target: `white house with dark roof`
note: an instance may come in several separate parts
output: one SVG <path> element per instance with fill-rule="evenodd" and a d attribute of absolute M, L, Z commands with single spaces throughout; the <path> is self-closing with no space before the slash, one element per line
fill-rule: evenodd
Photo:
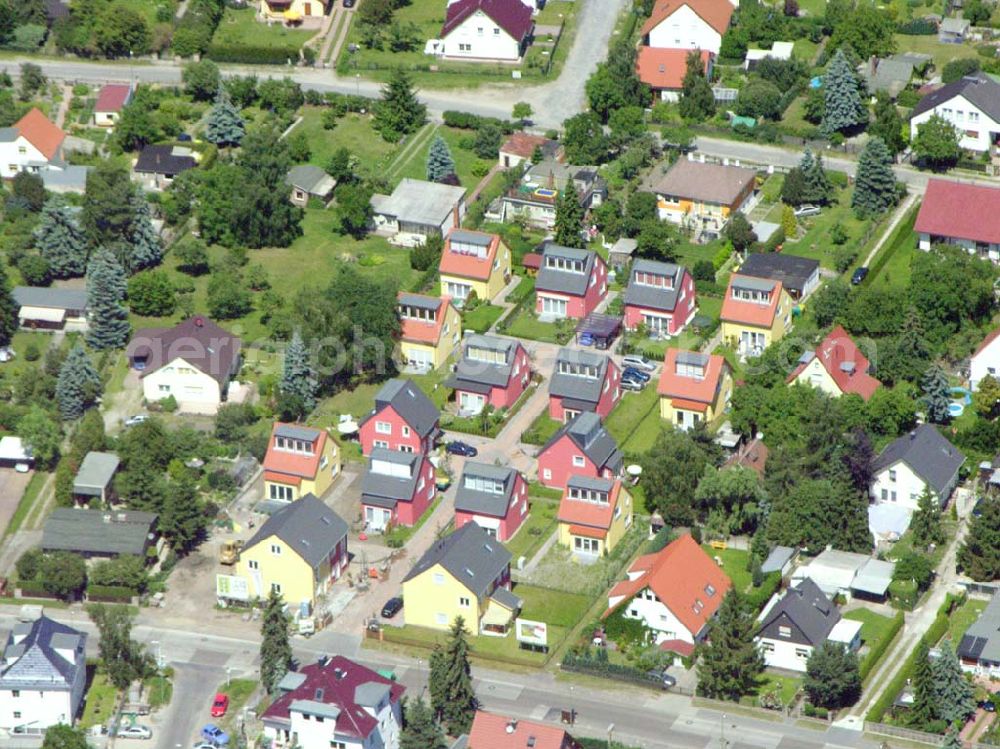
<path fill-rule="evenodd" d="M 873 464 L 873 477 L 870 492 L 872 499 L 877 502 L 896 502 L 913 510 L 917 509 L 919 500 L 925 489 L 929 489 L 941 504 L 945 505 L 958 481 L 960 469 L 965 459 L 964 455 L 941 434 L 936 426 L 929 424 L 921 424 L 914 430 L 898 438 L 886 446 Z"/>
<path fill-rule="evenodd" d="M 749 253 L 738 271 L 741 275 L 780 281 L 793 299 L 800 300 L 810 295 L 820 284 L 820 263 L 816 260 L 783 252 L 772 252 L 768 253 Z"/>
<path fill-rule="evenodd" d="M 857 650 L 861 645 L 860 634 L 862 625 L 860 621 L 844 619 L 835 605 L 811 579 L 807 578 L 787 590 L 780 598 L 776 594 L 765 608 L 758 619 L 759 627 L 755 640 L 764 657 L 767 667 L 805 672 L 808 659 L 817 647 L 828 641 L 840 643 L 850 650 Z"/>
<path fill-rule="evenodd" d="M 983 72 L 976 72 L 944 86 L 920 99 L 912 111 L 910 117 L 911 140 L 916 138 L 920 126 L 934 115 L 939 115 L 954 126 L 960 137 L 959 145 L 965 149 L 981 152 L 989 151 L 996 143 L 1000 133 L 1000 85 Z"/>
<path fill-rule="evenodd" d="M 35 733 L 61 723 L 72 725 L 81 707 L 86 682 L 85 633 L 43 616 L 33 621 L 16 623 L 7 639 L 0 662 L 0 729 L 18 733 Z"/>
<path fill-rule="evenodd" d="M 448 4 L 439 42 L 431 42 L 431 50 L 443 57 L 468 60 L 515 62 L 519 60 L 527 47 L 534 24 L 532 18 L 532 8 L 524 3 L 511 0 L 456 0 Z"/>

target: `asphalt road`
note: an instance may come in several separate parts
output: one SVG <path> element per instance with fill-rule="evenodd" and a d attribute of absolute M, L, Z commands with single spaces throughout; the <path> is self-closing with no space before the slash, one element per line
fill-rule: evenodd
<path fill-rule="evenodd" d="M 557 722 L 560 710 L 575 709 L 578 716 L 575 733 L 603 738 L 613 723 L 615 739 L 649 749 L 706 749 L 718 746 L 724 731 L 727 749 L 873 749 L 877 745 L 855 731 L 838 729 L 820 730 L 802 727 L 790 722 L 764 720 L 695 707 L 689 698 L 621 685 L 597 689 L 561 680 L 549 673 L 506 673 L 474 667 L 475 689 L 485 708 L 524 719 Z M 135 626 L 132 636 L 145 643 L 157 642 L 164 660 L 175 668 L 174 700 L 169 708 L 151 722 L 156 733 L 153 744 L 156 749 L 179 749 L 190 745 L 206 720 L 210 697 L 230 672 L 233 677 L 256 675 L 258 640 L 246 637 L 231 637 L 188 628 L 171 630 L 143 625 Z M 392 667 L 411 694 L 419 693 L 427 684 L 426 661 L 379 651 L 359 650 L 359 639 L 326 630 L 307 640 L 295 638 L 294 649 L 299 662 L 308 662 L 324 654 L 340 653 L 374 667 Z M 49 610 L 51 617 L 88 632 L 88 655 L 97 655 L 96 630 L 81 610 Z M 15 621 L 17 607 L 3 605 L 0 609 L 0 629 L 9 629 Z"/>

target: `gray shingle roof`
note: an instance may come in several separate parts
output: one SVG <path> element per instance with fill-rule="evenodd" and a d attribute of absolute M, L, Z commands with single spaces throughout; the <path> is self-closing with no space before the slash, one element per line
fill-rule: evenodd
<path fill-rule="evenodd" d="M 995 594 L 979 617 L 968 629 L 960 641 L 956 650 L 959 657 L 976 661 L 982 661 L 992 663 L 1000 663 L 1000 595 Z"/>
<path fill-rule="evenodd" d="M 404 579 L 403 583 L 416 577 L 439 564 L 481 600 L 490 590 L 493 583 L 509 565 L 512 558 L 510 552 L 475 523 L 468 523 L 457 531 L 435 542 L 418 561 Z"/>
<path fill-rule="evenodd" d="M 399 183 L 390 196 L 373 196 L 373 204 L 377 213 L 392 216 L 399 221 L 423 225 L 441 226 L 452 211 L 465 197 L 465 188 L 420 180 L 405 178 Z"/>
<path fill-rule="evenodd" d="M 933 109 L 957 96 L 961 95 L 971 103 L 991 117 L 995 121 L 1000 121 L 1000 85 L 984 73 L 978 72 L 946 85 L 920 99 L 912 111 L 911 118 Z"/>
<path fill-rule="evenodd" d="M 41 546 L 43 550 L 59 550 L 98 555 L 116 555 L 120 554 L 143 555 L 149 541 L 148 536 L 155 529 L 157 514 L 138 511 L 116 511 L 86 510 L 71 508 L 56 508 L 45 522 Z"/>
<path fill-rule="evenodd" d="M 580 296 L 585 294 L 596 260 L 596 252 L 565 247 L 549 242 L 544 249 L 540 268 L 536 281 L 536 290 L 557 292 Z M 547 257 L 564 257 L 570 259 L 584 261 L 584 269 L 582 273 L 561 270 L 547 267 L 546 262 Z"/>
<path fill-rule="evenodd" d="M 466 462 L 455 496 L 455 510 L 504 518 L 510 505 L 516 483 L 517 472 L 514 468 L 501 467 L 479 462 Z M 503 482 L 503 493 L 497 494 L 466 487 L 466 478 L 475 477 Z"/>
<path fill-rule="evenodd" d="M 397 501 L 412 501 L 419 478 L 419 470 L 423 457 L 421 453 L 411 453 L 380 448 L 374 448 L 371 453 L 366 471 L 362 479 L 361 490 L 363 503 L 393 508 Z M 409 477 L 400 477 L 378 473 L 372 470 L 372 464 L 376 461 L 382 461 L 409 467 Z"/>
<path fill-rule="evenodd" d="M 567 486 L 594 491 L 610 493 L 614 486 L 614 482 L 608 479 L 591 477 L 578 475 L 568 477 Z"/>
<path fill-rule="evenodd" d="M 348 525 L 339 515 L 310 493 L 273 513 L 248 542 L 243 549 L 248 549 L 276 536 L 287 544 L 314 568 L 328 558 L 339 543 L 347 537 Z"/>
<path fill-rule="evenodd" d="M 355 689 L 354 700 L 359 706 L 374 708 L 378 706 L 382 701 L 387 699 L 390 693 L 390 688 L 388 684 L 373 681 L 369 681 L 359 685 Z"/>
<path fill-rule="evenodd" d="M 464 344 L 464 354 L 457 364 L 455 375 L 448 379 L 445 385 L 452 388 L 468 390 L 485 394 L 493 387 L 505 387 L 509 382 L 518 345 L 517 341 L 486 335 L 473 335 L 466 338 Z M 469 358 L 467 353 L 470 348 L 479 348 L 506 353 L 506 364 L 484 362 Z"/>
<path fill-rule="evenodd" d="M 438 409 L 428 397 L 411 380 L 398 378 L 387 381 L 375 396 L 375 408 L 361 421 L 362 425 L 382 410 L 391 405 L 394 409 L 420 437 L 426 437 L 435 429 L 439 418 Z"/>
<path fill-rule="evenodd" d="M 621 468 L 623 457 L 614 439 L 603 426 L 599 417 L 593 411 L 584 411 L 568 423 L 559 429 L 539 452 L 543 452 L 567 434 L 573 441 L 598 468 L 607 467 L 616 472 Z"/>
<path fill-rule="evenodd" d="M 319 438 L 321 431 L 316 429 L 299 425 L 289 424 L 280 424 L 275 430 L 275 435 L 308 442 L 314 442 Z"/>
<path fill-rule="evenodd" d="M 434 311 L 438 310 L 443 302 L 443 300 L 437 297 L 431 297 L 426 295 L 409 293 L 402 293 L 399 298 L 399 304 Z"/>
<path fill-rule="evenodd" d="M 63 691 L 71 689 L 77 677 L 77 669 L 85 667 L 84 649 L 87 635 L 68 626 L 54 621 L 43 615 L 31 623 L 19 623 L 10 634 L 4 652 L 5 660 L 16 659 L 0 671 L 0 689 L 6 689 L 30 687 L 43 690 L 56 690 Z M 69 661 L 58 653 L 57 649 L 70 649 L 75 651 L 74 661 Z"/>
<path fill-rule="evenodd" d="M 291 168 L 286 176 L 285 181 L 287 185 L 301 189 L 310 194 L 324 196 L 333 190 L 336 185 L 336 180 L 320 168 L 312 165 L 299 165 Z"/>
<path fill-rule="evenodd" d="M 805 578 L 794 587 L 788 589 L 784 596 L 771 609 L 761 623 L 760 636 L 778 640 L 817 646 L 824 642 L 841 617 L 837 608 L 810 578 Z M 792 631 L 792 638 L 781 637 L 778 630 L 779 626 L 789 626 Z"/>
<path fill-rule="evenodd" d="M 517 611 L 523 604 L 522 600 L 511 591 L 502 587 L 497 587 L 491 595 L 491 598 L 504 607 L 512 611 Z"/>
<path fill-rule="evenodd" d="M 947 498 L 941 495 L 952 482 L 965 459 L 964 455 L 945 438 L 940 433 L 934 425 L 922 424 L 909 433 L 898 438 L 885 447 L 874 463 L 873 469 L 876 474 L 899 462 L 903 462 L 935 491 L 942 501 Z"/>
<path fill-rule="evenodd" d="M 595 408 L 600 399 L 603 387 L 607 374 L 609 357 L 580 350 L 563 348 L 558 353 L 554 371 L 549 383 L 549 392 L 552 397 L 570 398 L 581 403 L 586 403 Z M 596 368 L 597 372 L 596 378 L 559 372 L 559 361 L 583 365 Z"/>
<path fill-rule="evenodd" d="M 738 272 L 739 274 L 778 281 L 787 289 L 801 293 L 811 277 L 818 272 L 819 262 L 815 260 L 785 253 L 750 253 Z"/>
<path fill-rule="evenodd" d="M 673 264 L 641 259 L 633 263 L 629 284 L 625 291 L 624 304 L 667 311 L 671 311 L 675 309 L 685 271 L 684 267 Z M 666 276 L 674 280 L 672 288 L 658 287 L 637 283 L 635 279 L 636 274 L 640 272 Z"/>
<path fill-rule="evenodd" d="M 87 294 L 85 289 L 72 289 L 49 287 L 38 287 L 18 286 L 13 289 L 12 294 L 16 303 L 20 306 L 40 307 L 71 310 L 85 310 L 87 306 Z"/>
<path fill-rule="evenodd" d="M 739 274 L 732 275 L 731 284 L 733 288 L 747 289 L 752 291 L 769 292 L 775 288 L 777 281 L 756 277 L 750 277 Z"/>
<path fill-rule="evenodd" d="M 99 496 L 109 485 L 120 464 L 120 460 L 116 453 L 91 451 L 87 453 L 75 477 L 73 491 L 77 494 L 93 496 Z"/>
<path fill-rule="evenodd" d="M 741 167 L 680 159 L 674 163 L 666 173 L 658 177 L 656 171 L 648 177 L 648 190 L 663 195 L 685 198 L 728 206 L 733 204 L 746 188 L 756 180 L 756 174 L 754 170 Z"/>

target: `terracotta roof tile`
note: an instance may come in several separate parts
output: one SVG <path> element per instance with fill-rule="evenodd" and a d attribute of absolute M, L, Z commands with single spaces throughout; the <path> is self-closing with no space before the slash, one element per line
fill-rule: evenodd
<path fill-rule="evenodd" d="M 475 716 L 468 740 L 468 749 L 523 749 L 530 746 L 536 749 L 575 749 L 580 746 L 564 729 L 532 721 L 518 720 L 500 715 L 479 710 Z"/>
<path fill-rule="evenodd" d="M 569 494 L 569 484 L 564 490 L 557 515 L 559 522 L 571 524 L 575 527 L 584 526 L 605 531 L 610 528 L 621 492 L 621 481 L 615 480 L 611 489 L 609 502 L 606 504 L 571 498 Z M 582 531 L 578 535 L 585 535 Z"/>
<path fill-rule="evenodd" d="M 645 46 L 640 48 L 637 60 L 637 73 L 641 81 L 649 85 L 654 89 L 680 90 L 686 71 L 687 58 L 691 50 L 667 48 L 656 48 Z M 701 51 L 701 57 L 704 68 L 707 72 L 712 54 L 708 51 Z"/>
<path fill-rule="evenodd" d="M 499 235 L 461 229 L 451 231 L 446 239 L 442 253 L 439 270 L 442 275 L 451 275 L 478 280 L 488 280 L 501 243 Z M 457 245 L 463 236 L 473 236 L 489 241 L 483 257 L 457 250 L 453 246 L 453 238 Z"/>
<path fill-rule="evenodd" d="M 860 396 L 867 401 L 882 384 L 879 380 L 868 374 L 869 362 L 841 325 L 837 325 L 821 342 L 814 355 L 836 384 L 842 393 L 852 393 Z M 790 383 L 795 381 L 811 362 L 811 360 L 798 365 L 786 380 Z"/>
<path fill-rule="evenodd" d="M 435 297 L 404 292 L 400 292 L 397 299 L 402 300 L 404 296 L 409 297 L 419 297 L 428 301 L 440 301 L 434 322 L 425 321 L 409 318 L 402 318 L 401 323 L 401 336 L 404 341 L 437 345 L 440 339 L 447 310 L 451 305 L 450 297 L 443 297 L 439 300 Z"/>
<path fill-rule="evenodd" d="M 268 480 L 287 481 L 291 477 L 314 479 L 318 471 L 328 436 L 324 430 L 308 428 L 295 425 L 279 423 L 274 423 L 263 465 L 266 480 L 269 474 L 274 477 Z M 313 451 L 311 455 L 276 448 L 276 438 L 281 430 L 288 428 L 314 433 Z"/>
<path fill-rule="evenodd" d="M 728 29 L 734 10 L 733 5 L 727 0 L 658 0 L 650 17 L 644 25 L 641 32 L 644 37 L 648 34 L 677 10 L 686 5 L 697 15 L 721 35 Z"/>
<path fill-rule="evenodd" d="M 733 285 L 741 280 L 759 281 L 760 279 L 741 276 L 735 274 L 730 278 L 720 316 L 721 320 L 730 322 L 741 323 L 759 327 L 770 327 L 773 323 L 783 288 L 779 281 L 774 281 L 774 290 L 772 291 L 769 304 L 762 304 L 733 298 L 732 293 Z"/>
<path fill-rule="evenodd" d="M 45 116 L 39 109 L 33 108 L 14 124 L 14 128 L 48 159 L 52 159 L 57 153 L 65 138 L 65 133 Z"/>
<path fill-rule="evenodd" d="M 124 84 L 106 84 L 100 90 L 95 105 L 95 111 L 100 112 L 119 112 L 129 100 L 131 93 L 131 86 Z"/>
<path fill-rule="evenodd" d="M 691 404 L 699 410 L 714 402 L 725 371 L 728 367 L 723 356 L 717 355 L 704 355 L 697 352 L 683 352 L 678 349 L 668 349 L 666 354 L 657 389 L 659 394 L 672 398 L 675 402 L 682 401 Z M 703 358 L 705 364 L 703 368 L 704 376 L 700 378 L 678 374 L 678 359 L 681 354 Z"/>

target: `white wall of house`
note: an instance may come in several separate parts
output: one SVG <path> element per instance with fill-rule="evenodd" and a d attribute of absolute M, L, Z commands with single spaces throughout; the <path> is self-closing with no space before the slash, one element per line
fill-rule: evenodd
<path fill-rule="evenodd" d="M 764 656 L 766 667 L 796 671 L 805 673 L 808 659 L 814 650 L 812 646 L 771 638 L 757 638 L 758 645 Z"/>
<path fill-rule="evenodd" d="M 454 58 L 512 61 L 517 61 L 521 57 L 520 43 L 482 11 L 478 10 L 450 32 L 444 39 L 444 56 Z"/>
<path fill-rule="evenodd" d="M 666 640 L 680 640 L 694 645 L 696 634 L 689 631 L 670 610 L 667 606 L 662 603 L 649 588 L 645 588 L 624 606 L 624 614 L 625 618 L 639 619 L 645 622 L 647 626 L 655 632 L 657 643 Z"/>
<path fill-rule="evenodd" d="M 3 689 L 0 692 L 0 728 L 11 730 L 17 727 L 23 727 L 28 731 L 45 728 L 61 723 L 71 723 L 75 713 L 72 702 L 73 694 L 68 690 L 53 690 L 23 689 L 19 690 L 18 696 L 14 697 L 15 690 Z"/>
<path fill-rule="evenodd" d="M 186 413 L 215 414 L 222 402 L 222 394 L 218 381 L 181 358 L 177 358 L 155 371 L 147 374 L 142 378 L 144 399 L 153 402 L 172 396 L 177 400 L 179 411 Z"/>
<path fill-rule="evenodd" d="M 958 95 L 911 119 L 911 138 L 916 138 L 920 125 L 936 114 L 940 115 L 954 126 L 961 133 L 960 144 L 961 148 L 982 152 L 989 150 L 993 134 L 1000 132 L 1000 125 L 987 114 L 967 100 L 964 96 Z"/>
<path fill-rule="evenodd" d="M 721 34 L 701 18 L 688 6 L 684 4 L 649 32 L 649 46 L 656 48 L 671 48 L 700 49 L 718 55 L 721 44 Z"/>
<path fill-rule="evenodd" d="M 926 485 L 925 481 L 912 470 L 909 465 L 901 461 L 886 468 L 876 475 L 873 481 L 870 494 L 873 500 L 880 503 L 885 502 L 895 503 L 915 510 Z"/>
<path fill-rule="evenodd" d="M 37 168 L 26 166 L 30 163 L 47 163 L 48 159 L 23 136 L 19 135 L 13 142 L 0 142 L 0 174 L 5 178 L 11 178 L 21 171 L 28 170 L 37 171 Z"/>
<path fill-rule="evenodd" d="M 398 749 L 401 720 L 401 710 L 398 702 L 394 704 L 387 699 L 377 710 L 362 708 L 378 720 L 378 727 L 363 741 L 336 732 L 336 721 L 326 719 L 321 722 L 316 720 L 315 716 L 307 716 L 300 712 L 291 712 L 291 732 L 276 730 L 272 727 L 265 726 L 264 734 L 271 740 L 274 745 L 284 747 L 291 746 L 293 736 L 297 739 L 295 743 L 302 749 L 329 749 L 341 742 L 348 749 Z"/>
<path fill-rule="evenodd" d="M 973 390 L 977 389 L 979 383 L 987 374 L 1000 379 L 1000 336 L 992 341 L 980 352 L 972 357 L 970 363 L 970 383 Z"/>
<path fill-rule="evenodd" d="M 837 398 L 841 396 L 842 392 L 825 367 L 821 363 L 818 354 L 809 362 L 800 374 L 796 377 L 795 382 L 810 385 L 818 389 L 832 397 Z"/>
<path fill-rule="evenodd" d="M 972 240 L 955 237 L 932 237 L 927 233 L 919 232 L 918 237 L 918 245 L 921 250 L 929 251 L 935 243 L 943 243 L 962 248 L 971 255 L 977 255 L 996 263 L 1000 262 L 1000 243 L 991 243 L 980 245 Z"/>

